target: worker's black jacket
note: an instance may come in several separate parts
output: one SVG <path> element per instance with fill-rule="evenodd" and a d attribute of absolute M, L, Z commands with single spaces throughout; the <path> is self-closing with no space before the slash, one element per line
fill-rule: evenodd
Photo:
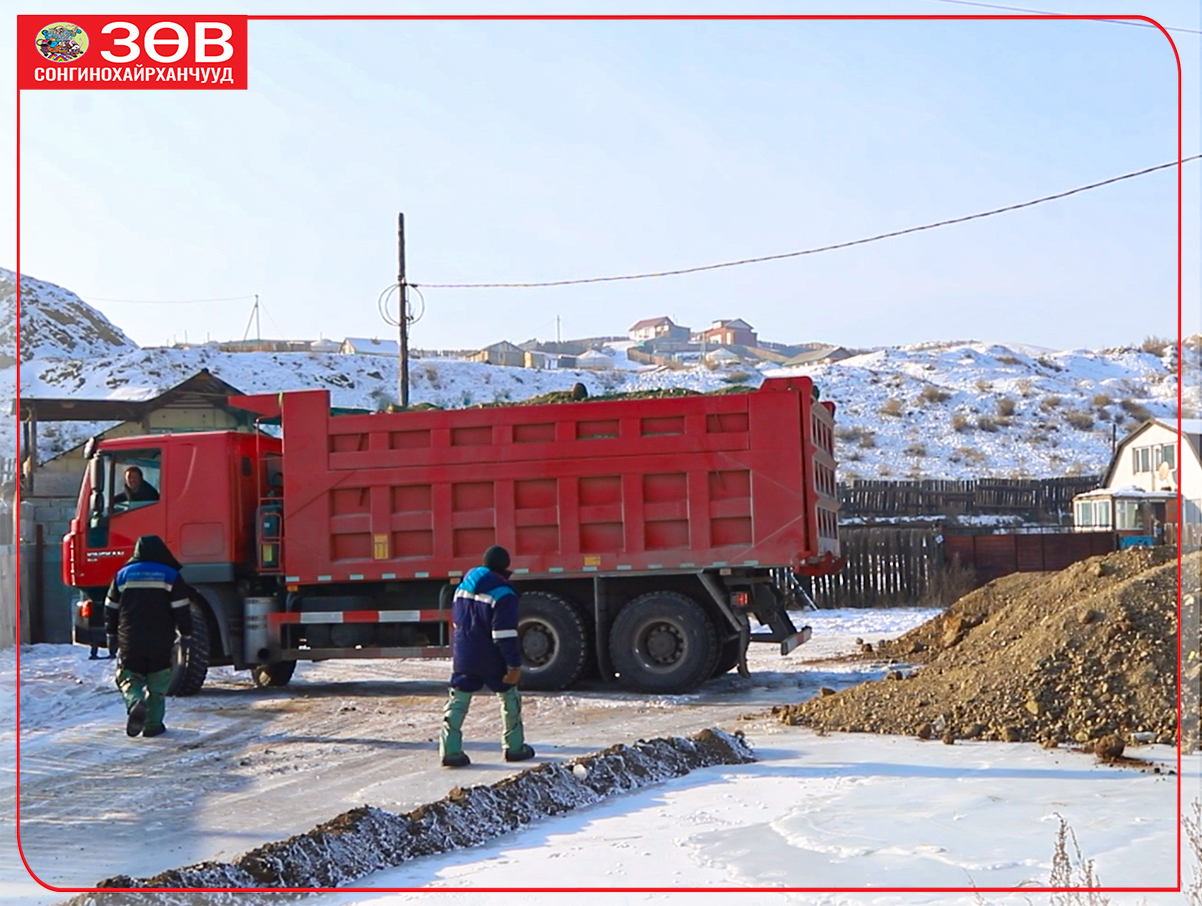
<path fill-rule="evenodd" d="M 131 558 L 115 577 L 107 594 L 105 614 L 106 634 L 118 636 L 118 647 L 123 664 L 138 673 L 149 673 L 169 667 L 177 628 L 182 636 L 190 636 L 192 628 L 189 598 L 196 593 L 180 577 L 180 565 L 159 536 L 148 535 L 139 539 Z"/>

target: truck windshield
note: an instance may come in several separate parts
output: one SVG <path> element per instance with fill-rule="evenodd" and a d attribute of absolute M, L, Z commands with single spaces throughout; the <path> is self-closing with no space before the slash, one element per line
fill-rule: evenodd
<path fill-rule="evenodd" d="M 101 468 L 104 479 L 103 512 L 108 515 L 114 515 L 155 504 L 160 500 L 161 474 L 161 450 L 157 448 L 113 451 L 102 454 Z"/>

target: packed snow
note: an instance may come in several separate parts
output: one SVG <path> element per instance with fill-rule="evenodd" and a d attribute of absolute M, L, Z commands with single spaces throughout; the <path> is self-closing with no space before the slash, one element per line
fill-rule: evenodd
<path fill-rule="evenodd" d="M 1103 766 L 1085 754 L 1024 744 L 932 741 L 860 734 L 822 734 L 777 723 L 764 708 L 881 676 L 888 666 L 847 659 L 857 641 L 894 637 L 933 615 L 928 609 L 827 611 L 796 616 L 814 627 L 814 639 L 783 660 L 771 646 L 752 646 L 751 680 L 728 673 L 689 696 L 646 696 L 599 688 L 526 697 L 528 733 L 542 761 L 561 761 L 620 742 L 713 724 L 744 731 L 760 759 L 753 765 L 708 769 L 546 821 L 477 847 L 417 860 L 356 881 L 355 888 L 637 887 L 978 888 L 1048 885 L 1060 816 L 1069 824 L 1104 887 L 1175 887 L 1178 794 L 1175 751 L 1158 745 L 1128 749 L 1162 773 Z M 484 730 L 468 734 L 474 768 L 459 772 L 438 769 L 433 738 L 445 661 L 302 663 L 289 690 L 252 690 L 246 676 L 222 667 L 196 698 L 170 700 L 167 736 L 153 742 L 126 739 L 110 661 L 89 661 L 83 647 L 38 645 L 20 651 L 23 851 L 45 881 L 83 888 L 119 871 L 140 877 L 207 859 L 226 858 L 306 830 L 359 803 L 399 812 L 440 797 L 456 784 L 490 783 L 523 766 L 505 766 Z M 59 903 L 69 895 L 43 890 L 12 855 L 0 863 L 0 901 L 18 906 Z M 310 733 L 344 720 L 347 735 L 317 754 L 310 740 L 278 726 L 267 708 L 291 709 L 313 704 Z M 805 903 L 976 903 L 975 893 L 866 893 L 805 897 Z M 317 906 L 402 906 L 424 895 L 356 890 L 316 895 Z M 7 783 L 2 795 L 12 803 L 17 730 L 13 706 L 0 709 L 0 742 Z M 342 752 L 382 735 L 379 727 L 416 722 L 412 743 L 377 743 L 368 761 L 356 762 Z M 449 903 L 497 906 L 551 901 L 551 895 L 446 893 Z M 15 705 L 17 652 L 0 652 L 0 694 Z M 599 894 L 581 902 L 657 903 L 665 894 Z M 1186 756 L 1183 800 L 1197 797 L 1198 756 Z M 1181 894 L 1149 893 L 1112 902 L 1178 903 Z M 7 852 L 15 852 L 11 806 L 0 825 Z M 301 763 L 287 764 L 262 753 L 302 748 Z M 132 773 L 150 785 L 131 800 L 121 794 Z M 746 902 L 798 902 L 798 897 L 761 892 Z M 192 782 L 207 771 L 216 784 L 198 794 Z M 986 902 L 1027 902 L 1014 895 L 990 894 Z M 227 724 L 247 721 L 243 735 L 227 735 Z M 154 759 L 165 760 L 170 781 L 154 770 Z"/>
<path fill-rule="evenodd" d="M 502 367 L 444 358 L 416 359 L 410 363 L 411 401 L 449 408 L 522 400 L 583 382 L 591 394 L 681 387 L 704 393 L 737 385 L 758 386 L 767 375 L 806 374 L 814 378 L 824 397 L 837 403 L 837 452 L 841 478 L 1019 478 L 1101 473 L 1108 464 L 1113 436 L 1121 437 L 1147 417 L 1176 418 L 1178 389 L 1175 345 L 1115 349 L 1048 351 L 1014 343 L 944 341 L 869 350 L 832 364 L 780 369 L 766 364 L 684 368 L 642 367 L 628 359 L 629 341 L 610 341 L 605 347 L 612 368 L 601 370 L 540 370 Z M 330 390 L 333 406 L 379 411 L 397 398 L 397 362 L 392 356 L 326 353 L 225 353 L 212 346 L 140 349 L 100 313 L 70 291 L 48 282 L 22 277 L 22 362 L 0 348 L 0 392 L 14 396 L 19 369 L 22 396 L 141 400 L 151 398 L 204 369 L 246 393 L 318 388 Z M 45 423 L 39 430 L 39 457 L 43 460 L 83 442 L 107 423 Z M 13 343 L 15 316 L 15 274 L 0 268 L 0 347 Z M 0 456 L 13 456 L 16 431 L 10 412 L 0 414 Z M 1199 387 L 1192 382 L 1181 389 L 1186 412 L 1199 409 Z M 777 325 L 781 334 L 796 328 Z"/>

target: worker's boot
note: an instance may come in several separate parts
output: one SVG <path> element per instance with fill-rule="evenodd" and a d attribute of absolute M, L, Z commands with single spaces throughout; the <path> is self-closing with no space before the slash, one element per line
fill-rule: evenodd
<path fill-rule="evenodd" d="M 146 679 L 147 691 L 146 706 L 145 727 L 142 733 L 143 737 L 153 737 L 162 734 L 166 729 L 163 722 L 165 713 L 165 696 L 170 684 L 172 670 L 168 668 L 149 674 Z"/>
<path fill-rule="evenodd" d="M 452 688 L 449 692 L 448 699 L 444 707 L 443 721 L 440 737 L 439 751 L 442 765 L 448 767 L 461 767 L 470 764 L 470 760 L 462 748 L 462 727 L 470 706 L 471 694 Z"/>
<path fill-rule="evenodd" d="M 128 736 L 134 737 L 142 733 L 145 725 L 147 709 L 146 696 L 146 677 L 135 673 L 125 668 L 120 668 L 116 675 L 116 684 L 120 691 L 127 711 L 127 720 L 126 731 Z"/>
<path fill-rule="evenodd" d="M 497 695 L 501 700 L 504 726 L 503 745 L 505 761 L 510 762 L 522 761 L 534 757 L 535 753 L 532 747 L 524 743 L 524 734 L 521 716 L 521 699 L 517 688 L 513 687 Z"/>

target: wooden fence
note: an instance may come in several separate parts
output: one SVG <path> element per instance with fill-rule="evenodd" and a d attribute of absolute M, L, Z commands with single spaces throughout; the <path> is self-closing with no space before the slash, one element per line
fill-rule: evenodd
<path fill-rule="evenodd" d="M 943 570 L 944 561 L 938 526 L 845 526 L 840 528 L 841 551 L 847 562 L 839 573 L 809 579 L 811 596 L 819 607 L 878 607 L 914 605 L 927 601 Z"/>
<path fill-rule="evenodd" d="M 944 606 L 963 594 L 994 579 L 1014 572 L 1059 570 L 1078 560 L 1116 549 L 1116 535 L 1111 532 L 1055 532 L 987 534 L 950 534 L 939 524 L 930 525 L 842 526 L 840 532 L 841 549 L 847 563 L 839 573 L 801 581 L 820 608 L 845 607 Z"/>
<path fill-rule="evenodd" d="M 940 480 L 891 481 L 881 480 L 857 480 L 839 485 L 841 517 L 890 517 L 928 515 L 995 514 L 1019 515 L 1033 520 L 1062 514 L 1071 515 L 1073 496 L 1100 486 L 1101 476 L 1090 475 L 1036 480 L 1012 479 Z"/>

